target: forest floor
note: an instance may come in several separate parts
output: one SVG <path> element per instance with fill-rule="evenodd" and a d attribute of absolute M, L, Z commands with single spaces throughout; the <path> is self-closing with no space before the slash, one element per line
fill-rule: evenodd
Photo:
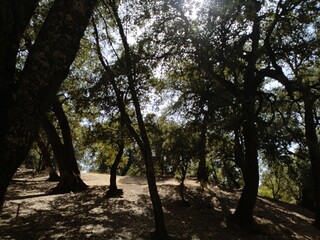
<path fill-rule="evenodd" d="M 44 174 L 34 174 L 28 170 L 19 170 L 9 186 L 3 211 L 0 217 L 0 239 L 131 239 L 148 239 L 154 227 L 151 206 L 146 179 L 142 177 L 127 176 L 118 178 L 117 183 L 124 193 L 122 198 L 106 198 L 105 196 L 109 182 L 108 174 L 83 173 L 82 178 L 90 188 L 85 192 L 56 195 L 46 195 L 45 192 L 57 184 L 45 181 L 48 177 Z M 228 221 L 229 217 L 234 211 L 241 192 L 231 192 L 221 187 L 212 185 L 204 189 L 199 187 L 198 182 L 191 180 L 187 181 L 186 197 L 190 206 L 181 205 L 179 193 L 179 184 L 174 178 L 158 179 L 158 189 L 163 202 L 167 230 L 173 239 L 220 239 L 224 240 L 231 239 L 308 239 L 313 240 L 320 239 L 320 232 L 312 224 L 314 214 L 300 207 L 264 198 L 258 198 L 257 205 L 255 209 L 255 219 L 257 226 L 255 233 L 247 232 L 236 227 Z"/>

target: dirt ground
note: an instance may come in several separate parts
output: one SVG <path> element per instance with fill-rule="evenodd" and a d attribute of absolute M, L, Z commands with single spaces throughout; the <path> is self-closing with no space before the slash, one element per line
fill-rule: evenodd
<path fill-rule="evenodd" d="M 46 195 L 45 192 L 57 184 L 48 182 L 46 174 L 34 174 L 28 170 L 19 170 L 15 176 L 8 190 L 5 205 L 0 218 L 0 239 L 137 239 L 148 239 L 154 228 L 151 205 L 146 179 L 142 177 L 134 177 L 130 176 L 118 177 L 118 188 L 123 189 L 124 194 L 122 198 L 106 198 L 105 196 L 109 182 L 108 174 L 86 173 L 82 174 L 82 179 L 90 186 L 86 192 L 55 195 Z M 172 239 L 225 239 L 294 239 L 313 240 L 320 239 L 320 231 L 313 227 L 312 223 L 314 215 L 301 207 L 265 199 L 259 197 L 255 211 L 255 219 L 257 223 L 257 233 L 248 233 L 229 223 L 228 218 L 233 212 L 241 192 L 229 192 L 218 186 L 210 186 L 204 190 L 200 188 L 198 183 L 192 180 L 187 181 L 186 197 L 191 206 L 185 206 L 181 204 L 178 192 L 178 181 L 171 179 L 159 179 L 158 184 L 159 192 L 162 199 L 166 222 L 168 231 Z"/>

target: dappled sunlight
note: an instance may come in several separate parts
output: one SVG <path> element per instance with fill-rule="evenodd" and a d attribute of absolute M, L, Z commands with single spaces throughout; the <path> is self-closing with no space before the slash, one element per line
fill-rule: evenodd
<path fill-rule="evenodd" d="M 318 230 L 312 226 L 312 222 L 314 217 L 311 212 L 298 206 L 274 200 L 263 198 L 259 198 L 257 202 L 256 213 L 256 219 L 257 223 L 264 226 L 263 233 L 271 232 L 277 235 L 285 235 L 284 239 L 318 239 L 313 237 L 318 235 Z"/>
<path fill-rule="evenodd" d="M 106 174 L 83 174 L 83 179 L 92 179 L 88 190 L 83 192 L 55 195 L 35 196 L 36 188 L 44 189 L 51 186 L 49 182 L 43 181 L 34 181 L 34 187 L 29 185 L 30 181 L 13 182 L 8 193 L 12 199 L 7 201 L 1 218 L 0 229 L 0 238 L 17 239 L 23 239 L 27 236 L 36 239 L 55 239 L 59 238 L 68 239 L 149 239 L 150 233 L 154 228 L 152 208 L 147 186 L 143 177 L 120 177 L 118 183 L 124 193 L 123 198 L 106 198 L 107 185 L 105 185 Z M 210 184 L 203 188 L 194 180 L 187 180 L 185 197 L 188 204 L 183 204 L 179 194 L 179 186 L 176 180 L 167 178 L 159 181 L 158 188 L 162 200 L 168 232 L 175 239 L 289 239 L 317 239 L 317 230 L 310 225 L 313 215 L 309 212 L 296 206 L 262 198 L 258 199 L 255 215 L 258 231 L 254 234 L 243 231 L 229 223 L 229 217 L 234 211 L 241 192 L 237 191 L 232 191 Z M 19 195 L 12 196 L 11 192 L 23 194 L 24 198 L 19 198 Z M 31 192 L 27 191 L 23 184 L 30 186 Z"/>

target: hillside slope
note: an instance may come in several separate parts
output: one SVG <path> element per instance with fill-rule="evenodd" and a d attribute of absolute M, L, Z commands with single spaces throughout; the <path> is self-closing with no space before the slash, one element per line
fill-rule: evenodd
<path fill-rule="evenodd" d="M 3 212 L 0 218 L 0 239 L 147 239 L 153 228 L 152 214 L 147 185 L 145 178 L 141 177 L 118 177 L 118 187 L 123 189 L 124 193 L 123 198 L 104 198 L 110 178 L 107 174 L 85 173 L 81 177 L 90 186 L 88 191 L 80 193 L 73 193 L 58 195 L 44 195 L 45 191 L 55 186 L 55 183 L 45 182 L 46 175 L 42 174 L 33 175 L 31 171 L 19 170 L 8 189 L 7 198 Z M 312 213 L 298 206 L 272 201 L 267 199 L 259 198 L 255 212 L 255 219 L 258 224 L 256 233 L 249 233 L 241 230 L 229 223 L 228 218 L 236 206 L 240 192 L 229 192 L 217 186 L 210 186 L 203 191 L 195 181 L 188 180 L 186 195 L 191 206 L 184 206 L 179 202 L 178 182 L 173 179 L 163 179 L 158 181 L 159 191 L 162 198 L 168 231 L 174 239 L 279 239 L 320 239 L 320 232 L 312 226 L 313 217 Z"/>

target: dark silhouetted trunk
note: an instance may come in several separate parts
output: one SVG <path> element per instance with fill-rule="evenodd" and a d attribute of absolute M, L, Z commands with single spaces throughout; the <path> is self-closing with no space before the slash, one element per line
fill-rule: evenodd
<path fill-rule="evenodd" d="M 23 0 L 0 0 L 0 20 L 1 24 L 0 31 L 0 109 L 1 113 L 0 124 L 0 136 L 4 136 L 8 130 L 9 124 L 7 114 L 12 106 L 13 100 L 13 91 L 17 82 L 16 69 L 16 63 L 20 42 L 24 32 L 38 4 L 39 0 L 31 0 L 27 1 Z"/>
<path fill-rule="evenodd" d="M 258 140 L 257 131 L 254 120 L 255 119 L 254 100 L 248 100 L 248 102 L 244 104 L 244 114 L 245 116 L 243 126 L 243 130 L 245 149 L 245 160 L 244 164 L 242 168 L 242 172 L 244 181 L 244 187 L 238 205 L 234 214 L 233 215 L 233 220 L 240 226 L 246 228 L 251 228 L 253 224 L 253 213 L 256 201 L 258 190 L 259 179 L 258 162 L 257 156 L 258 144 Z"/>
<path fill-rule="evenodd" d="M 44 163 L 45 169 L 48 171 L 49 177 L 46 181 L 57 182 L 61 179 L 60 178 L 55 169 L 52 161 L 50 157 L 50 154 L 47 147 L 43 141 L 42 140 L 40 136 L 39 137 L 37 140 L 37 144 L 42 154 L 42 159 Z"/>
<path fill-rule="evenodd" d="M 9 183 L 20 164 L 26 157 L 31 146 L 31 140 L 28 135 L 24 136 L 27 132 L 23 130 L 25 124 L 21 124 L 20 121 L 23 121 L 23 117 L 20 118 L 19 113 L 19 107 L 14 103 L 16 91 L 17 78 L 16 73 L 16 58 L 22 36 L 30 20 L 39 1 L 37 0 L 24 1 L 12 0 L 2 0 L 0 3 L 0 21 L 1 25 L 0 30 L 0 117 L 0 201 L 0 213 L 1 213 L 6 190 Z M 13 119 L 17 113 L 19 120 L 14 122 Z M 19 139 L 23 137 L 25 139 Z"/>
<path fill-rule="evenodd" d="M 256 119 L 259 112 L 256 112 L 256 102 L 257 90 L 263 81 L 264 77 L 256 75 L 256 66 L 259 55 L 260 25 L 261 18 L 258 17 L 261 6 L 258 1 L 252 1 L 252 11 L 255 11 L 255 15 L 253 22 L 252 31 L 249 38 L 252 40 L 251 47 L 251 51 L 248 55 L 247 66 L 244 75 L 243 92 L 241 98 L 242 112 L 243 120 L 242 124 L 243 128 L 244 148 L 245 152 L 244 153 L 245 161 L 242 170 L 244 183 L 244 187 L 239 201 L 236 210 L 233 215 L 233 219 L 236 224 L 241 227 L 252 229 L 254 221 L 253 220 L 253 213 L 255 206 L 258 192 L 259 180 L 258 151 L 258 133 L 256 125 Z"/>
<path fill-rule="evenodd" d="M 59 100 L 57 96 L 56 97 L 53 104 L 53 110 L 58 120 L 62 135 L 63 140 L 63 144 L 65 151 L 65 158 L 68 163 L 68 164 L 74 173 L 80 176 L 80 172 L 78 167 L 73 144 L 71 132 L 68 120 L 62 107 L 62 105 Z"/>
<path fill-rule="evenodd" d="M 313 212 L 315 211 L 315 207 L 314 188 L 314 183 L 312 173 L 310 167 L 310 170 L 305 178 L 305 182 L 303 188 L 301 198 L 299 204 L 300 205 L 305 208 Z"/>
<path fill-rule="evenodd" d="M 117 188 L 116 178 L 117 176 L 117 169 L 120 162 L 121 161 L 124 149 L 124 143 L 122 142 L 121 141 L 118 145 L 118 152 L 114 161 L 111 167 L 110 174 L 110 183 L 109 188 L 106 195 L 107 195 L 107 197 L 121 196 L 123 193 L 123 191 Z"/>
<path fill-rule="evenodd" d="M 65 147 L 61 141 L 59 136 L 55 128 L 47 117 L 43 117 L 42 121 L 42 125 L 47 135 L 48 139 L 51 144 L 54 154 L 56 160 L 59 168 L 60 176 L 60 180 L 57 186 L 49 191 L 49 193 L 64 193 L 72 191 L 81 191 L 87 189 L 87 187 L 80 177 L 80 173 L 76 164 L 72 161 L 76 158 L 69 158 L 68 152 Z"/>
<path fill-rule="evenodd" d="M 234 161 L 241 170 L 243 170 L 245 159 L 243 145 L 241 140 L 240 129 L 240 124 L 236 124 L 234 130 L 234 137 L 235 135 L 234 142 Z"/>
<path fill-rule="evenodd" d="M 142 149 L 142 152 L 146 167 L 146 173 L 150 196 L 153 208 L 154 215 L 155 221 L 155 238 L 158 239 L 164 239 L 164 240 L 169 238 L 167 233 L 165 224 L 164 217 L 161 200 L 160 199 L 157 188 L 152 159 L 152 154 L 150 146 L 151 145 L 143 145 L 139 148 Z"/>
<path fill-rule="evenodd" d="M 315 226 L 320 230 L 320 149 L 319 142 L 316 131 L 316 126 L 313 115 L 314 103 L 311 96 L 311 91 L 309 88 L 304 90 L 303 94 L 303 98 L 305 107 L 305 133 L 309 152 L 309 156 L 311 161 L 312 172 L 314 188 L 315 212 Z"/>
<path fill-rule="evenodd" d="M 43 116 L 50 106 L 61 84 L 68 74 L 70 66 L 75 58 L 77 52 L 79 48 L 80 42 L 97 0 L 56 0 L 50 10 L 47 17 L 38 34 L 35 42 L 30 50 L 23 70 L 17 82 L 13 88 L 8 87 L 6 83 L 11 82 L 12 79 L 7 80 L 7 75 L 2 75 L 0 80 L 1 90 L 7 92 L 8 99 L 8 103 L 1 111 L 1 120 L 0 145 L 0 212 L 4 202 L 5 192 L 12 177 L 22 162 L 26 157 L 33 142 L 37 137 L 39 125 L 39 116 Z M 1 12 L 11 11 L 16 8 L 1 8 Z M 22 10 L 22 14 L 29 11 Z M 6 126 L 3 129 L 2 122 Z M 2 41 L 2 32 L 0 41 Z M 11 104 L 14 98 L 14 104 Z M 19 38 L 16 42 L 20 42 Z M 1 1 L 1 4 L 6 2 Z"/>

